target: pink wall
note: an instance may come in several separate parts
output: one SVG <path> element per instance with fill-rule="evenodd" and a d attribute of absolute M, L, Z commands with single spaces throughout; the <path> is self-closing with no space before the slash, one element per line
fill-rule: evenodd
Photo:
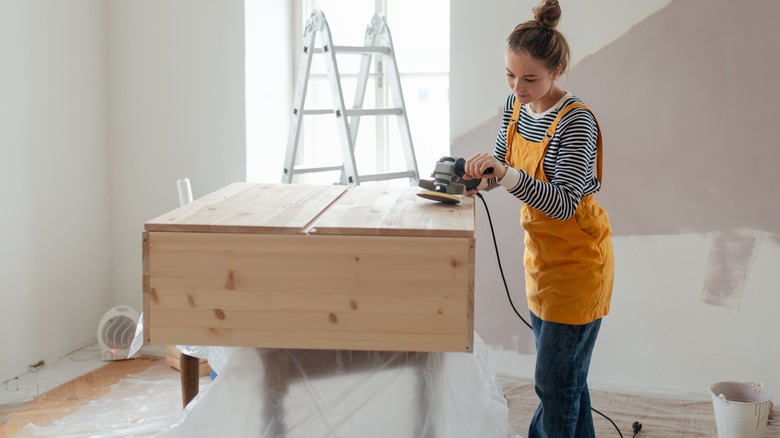
<path fill-rule="evenodd" d="M 737 309 L 763 235 L 780 244 L 780 146 L 776 132 L 780 88 L 775 83 L 780 67 L 777 45 L 780 40 L 780 2 L 757 0 L 735 2 L 730 0 L 692 1 L 673 0 L 670 5 L 630 29 L 622 37 L 574 66 L 564 86 L 594 108 L 605 136 L 604 187 L 598 198 L 610 213 L 615 237 L 713 233 L 715 237 L 700 298 L 701 304 Z M 525 353 L 532 351 L 532 339 L 511 315 L 504 300 L 478 298 L 477 305 L 477 331 L 491 344 Z M 471 153 L 475 145 L 492 144 L 501 121 L 500 113 L 453 141 L 453 153 Z M 522 259 L 518 236 L 507 236 L 500 242 L 506 275 L 519 278 L 518 267 L 506 265 Z M 519 203 L 508 209 L 497 205 L 512 201 L 490 192 L 490 207 L 495 221 L 504 220 L 515 233 L 521 232 L 515 218 Z M 518 278 L 511 278 L 513 296 L 523 316 L 527 313 Z M 491 239 L 485 232 L 477 239 Z"/>
<path fill-rule="evenodd" d="M 768 233 L 780 243 L 780 199 L 774 188 L 780 187 L 780 151 L 775 128 L 780 87 L 773 85 L 775 73 L 780 71 L 780 61 L 776 55 L 780 32 L 776 22 L 780 14 L 780 3 L 757 0 L 738 2 L 726 0 L 709 1 L 705 9 L 700 2 L 676 1 L 638 25 L 614 43 L 578 64 L 571 76 L 569 87 L 597 110 L 605 135 L 605 186 L 600 199 L 610 212 L 616 236 L 718 232 L 700 299 L 708 304 L 738 308 L 759 240 L 755 232 Z"/>

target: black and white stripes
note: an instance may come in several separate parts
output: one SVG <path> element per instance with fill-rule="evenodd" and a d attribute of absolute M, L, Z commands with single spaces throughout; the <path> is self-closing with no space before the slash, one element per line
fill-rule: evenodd
<path fill-rule="evenodd" d="M 549 182 L 543 182 L 533 178 L 521 169 L 518 184 L 506 189 L 519 200 L 553 218 L 565 220 L 573 215 L 581 198 L 599 190 L 600 186 L 595 174 L 596 152 L 598 132 L 595 117 L 585 108 L 575 108 L 562 118 L 550 143 L 543 164 L 545 175 Z M 518 133 L 527 140 L 533 142 L 541 142 L 548 128 L 562 108 L 573 102 L 581 102 L 577 97 L 569 96 L 540 118 L 533 117 L 528 110 L 528 105 L 523 105 L 518 122 Z M 493 155 L 500 161 L 506 164 L 506 130 L 511 118 L 515 98 L 514 94 L 510 94 L 505 105 L 502 121 L 502 126 L 497 137 Z"/>

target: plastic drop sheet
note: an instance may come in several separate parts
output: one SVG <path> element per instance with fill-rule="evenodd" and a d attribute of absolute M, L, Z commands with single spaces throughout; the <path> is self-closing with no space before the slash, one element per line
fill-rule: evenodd
<path fill-rule="evenodd" d="M 475 336 L 474 353 L 417 353 L 349 351 L 234 349 L 222 367 L 217 364 L 219 376 L 184 412 L 176 421 L 159 434 L 158 438 L 224 437 L 376 437 L 445 438 L 506 437 L 508 432 L 508 410 L 502 389 L 488 360 L 487 352 L 481 340 Z"/>
<path fill-rule="evenodd" d="M 179 376 L 172 371 L 163 361 L 139 373 L 130 375 L 112 385 L 107 394 L 80 407 L 71 413 L 48 424 L 42 425 L 28 424 L 16 434 L 15 438 L 33 438 L 46 437 L 69 438 L 139 438 L 154 437 L 176 420 L 181 414 L 181 388 Z M 210 383 L 208 378 L 202 378 L 200 384 L 202 388 L 207 388 Z"/>

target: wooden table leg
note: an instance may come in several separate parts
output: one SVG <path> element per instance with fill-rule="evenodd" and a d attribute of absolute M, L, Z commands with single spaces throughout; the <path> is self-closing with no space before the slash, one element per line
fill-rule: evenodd
<path fill-rule="evenodd" d="M 287 436 L 283 405 L 284 399 L 289 387 L 290 359 L 288 351 L 283 349 L 260 350 L 265 371 L 263 382 L 264 407 L 263 416 L 265 427 L 263 436 L 271 438 L 281 438 Z"/>
<path fill-rule="evenodd" d="M 435 385 L 436 376 L 439 371 L 437 362 L 431 369 L 427 368 L 430 355 L 434 353 L 419 352 L 421 353 L 412 353 L 414 356 L 414 364 L 417 369 L 417 412 L 416 437 L 427 438 L 435 436 L 435 421 L 431 421 L 433 398 L 433 390 L 432 386 Z"/>
<path fill-rule="evenodd" d="M 199 392 L 199 358 L 190 356 L 183 353 L 180 356 L 180 370 L 183 407 L 186 407 Z"/>

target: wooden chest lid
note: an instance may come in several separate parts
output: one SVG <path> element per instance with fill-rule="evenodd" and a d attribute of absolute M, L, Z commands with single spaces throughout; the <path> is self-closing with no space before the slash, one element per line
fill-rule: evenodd
<path fill-rule="evenodd" d="M 448 204 L 430 201 L 416 195 L 418 188 L 385 188 L 365 186 L 359 186 L 351 188 L 319 218 L 311 226 L 309 233 L 323 235 L 363 235 L 441 237 L 474 237 L 474 197 L 463 197 L 460 204 Z"/>
<path fill-rule="evenodd" d="M 474 237 L 474 201 L 472 197 L 463 197 L 461 204 L 446 204 L 434 202 L 416 196 L 417 188 L 387 188 L 364 186 L 235 183 L 144 223 L 147 231 L 203 232 L 270 234 L 300 234 L 374 236 Z"/>

